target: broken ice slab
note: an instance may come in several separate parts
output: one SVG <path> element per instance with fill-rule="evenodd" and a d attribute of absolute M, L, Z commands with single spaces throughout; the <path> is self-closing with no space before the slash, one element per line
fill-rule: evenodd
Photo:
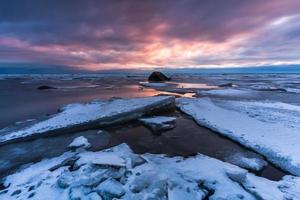
<path fill-rule="evenodd" d="M 85 130 L 87 129 L 100 127 L 122 123 L 137 119 L 145 115 L 173 109 L 175 108 L 175 98 L 170 96 L 156 96 L 154 97 L 137 98 L 127 99 L 116 99 L 105 101 L 99 101 L 83 104 L 71 104 L 66 106 L 58 113 L 45 120 L 36 123 L 20 130 L 9 131 L 6 129 L 1 130 L 0 145 L 2 144 L 26 140 L 51 134 L 58 134 Z"/>
<path fill-rule="evenodd" d="M 10 175 L 4 179 L 4 190 L 0 190 L 0 199 L 10 200 L 19 199 L 45 199 L 53 200 L 57 199 L 66 200 L 74 198 L 83 198 L 89 195 L 95 196 L 97 198 L 109 199 L 118 198 L 125 200 L 141 199 L 174 200 L 184 199 L 188 200 L 199 199 L 240 199 L 253 200 L 258 199 L 275 200 L 300 199 L 300 178 L 295 176 L 285 176 L 281 181 L 272 181 L 265 178 L 254 175 L 246 170 L 231 164 L 209 157 L 200 154 L 187 158 L 179 157 L 169 157 L 164 155 L 150 154 L 137 155 L 126 144 L 122 144 L 111 148 L 95 152 L 88 151 L 80 152 L 68 152 L 56 158 L 46 159 L 34 164 L 29 165 Z M 81 159 L 81 165 L 71 171 L 70 166 L 61 164 L 67 159 L 75 156 Z M 143 158 L 146 161 L 135 166 L 130 164 L 139 158 Z M 94 159 L 98 159 L 97 163 L 93 163 Z M 53 171 L 53 166 L 57 166 Z M 106 165 L 102 165 L 104 161 Z"/>
<path fill-rule="evenodd" d="M 161 116 L 155 116 L 157 117 L 141 118 L 140 120 L 144 125 L 148 127 L 154 132 L 159 132 L 169 130 L 175 128 L 176 124 L 175 123 L 176 118 L 175 117 Z"/>
<path fill-rule="evenodd" d="M 278 102 L 274 102 L 264 101 L 260 102 L 256 101 L 237 101 L 219 100 L 207 98 L 190 99 L 186 98 L 181 98 L 176 101 L 178 107 L 185 113 L 192 116 L 198 124 L 209 128 L 259 153 L 267 158 L 271 162 L 284 170 L 296 175 L 300 176 L 300 151 L 299 147 L 300 141 L 300 128 L 299 124 L 300 114 L 300 106 Z"/>

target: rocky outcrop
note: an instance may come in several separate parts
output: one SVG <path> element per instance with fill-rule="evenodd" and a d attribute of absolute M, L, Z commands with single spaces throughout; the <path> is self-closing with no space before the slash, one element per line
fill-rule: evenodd
<path fill-rule="evenodd" d="M 45 85 L 41 85 L 43 86 L 40 86 L 36 89 L 41 90 L 45 90 L 54 89 L 58 89 L 56 87 Z"/>
<path fill-rule="evenodd" d="M 157 71 L 153 72 L 152 73 L 148 78 L 148 81 L 151 82 L 161 82 L 168 81 L 172 80 L 161 72 Z"/>

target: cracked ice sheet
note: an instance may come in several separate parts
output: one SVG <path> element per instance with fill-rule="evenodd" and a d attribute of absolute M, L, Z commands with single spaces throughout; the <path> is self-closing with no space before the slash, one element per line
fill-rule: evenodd
<path fill-rule="evenodd" d="M 300 150 L 299 146 L 300 142 L 300 128 L 299 124 L 300 112 L 300 107 L 293 105 L 277 102 L 225 101 L 227 100 L 214 100 L 207 98 L 193 99 L 181 98 L 177 100 L 177 106 L 184 112 L 192 116 L 199 124 L 209 128 L 240 143 L 245 146 L 252 149 L 261 154 L 276 165 L 289 172 L 296 175 L 300 175 Z"/>
<path fill-rule="evenodd" d="M 262 177 L 258 177 L 241 168 L 225 162 L 199 154 L 191 158 L 174 157 L 170 158 L 163 155 L 147 154 L 142 155 L 134 154 L 127 145 L 122 144 L 112 148 L 97 152 L 80 152 L 66 153 L 60 157 L 44 160 L 7 177 L 5 181 L 6 189 L 0 192 L 0 199 L 4 199 L 8 200 L 15 199 L 45 199 L 49 200 L 56 199 L 68 199 L 75 193 L 83 198 L 91 194 L 97 196 L 96 192 L 103 194 L 97 190 L 98 186 L 106 180 L 113 180 L 124 193 L 120 198 L 126 200 L 142 200 L 151 199 L 164 200 L 168 199 L 173 200 L 186 199 L 184 200 L 204 199 L 208 194 L 208 190 L 212 192 L 210 199 L 238 199 L 253 200 L 259 197 L 269 200 L 281 200 L 289 198 L 300 199 L 300 177 L 286 176 L 280 181 L 271 181 Z M 61 166 L 53 171 L 48 170 L 60 164 L 64 160 L 74 156 L 82 158 L 85 157 L 86 163 L 82 163 L 79 169 L 70 171 L 68 166 Z M 94 165 L 91 161 L 94 159 L 92 155 L 101 160 L 103 154 L 105 162 L 111 155 L 113 162 L 116 158 L 125 162 L 125 166 L 120 166 L 120 168 L 110 167 L 108 162 L 103 166 Z M 60 187 L 59 182 L 63 176 L 68 183 L 65 187 Z M 131 164 L 142 159 L 145 160 L 138 165 Z M 18 190 L 17 194 L 10 196 Z M 33 192 L 34 195 L 28 198 Z"/>
<path fill-rule="evenodd" d="M 69 128 L 73 128 L 78 126 L 82 126 L 107 118 L 113 118 L 109 121 L 120 120 L 123 116 L 123 118 L 130 117 L 137 118 L 141 116 L 145 112 L 157 107 L 168 105 L 172 104 L 174 101 L 174 97 L 166 96 L 158 96 L 156 97 L 137 98 L 129 99 L 119 99 L 107 101 L 100 101 L 84 104 L 71 104 L 64 107 L 60 113 L 54 115 L 50 118 L 40 122 L 38 122 L 26 128 L 17 131 L 7 132 L 3 128 L 4 132 L 0 137 L 0 144 L 13 140 L 29 137 L 34 135 L 45 134 L 48 132 L 63 129 Z"/>

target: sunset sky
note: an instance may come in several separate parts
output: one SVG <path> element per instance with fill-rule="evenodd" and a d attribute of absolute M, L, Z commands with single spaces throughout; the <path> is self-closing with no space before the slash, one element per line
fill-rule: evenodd
<path fill-rule="evenodd" d="M 69 66 L 91 70 L 126 68 L 183 67 L 225 67 L 275 65 L 291 65 L 300 63 L 300 0 L 118 0 L 94 0 L 64 0 L 0 0 L 0 63 L 18 63 L 37 64 Z"/>

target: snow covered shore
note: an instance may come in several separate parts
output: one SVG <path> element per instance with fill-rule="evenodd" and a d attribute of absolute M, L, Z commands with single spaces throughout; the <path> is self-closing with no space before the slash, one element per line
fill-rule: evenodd
<path fill-rule="evenodd" d="M 299 123 L 300 117 L 300 106 L 276 102 L 235 101 L 217 100 L 206 98 L 195 99 L 181 98 L 176 101 L 178 107 L 187 114 L 192 116 L 199 124 L 207 127 L 233 140 L 238 142 L 247 147 L 250 148 L 263 155 L 270 161 L 284 170 L 296 175 L 300 175 L 300 150 L 299 146 L 300 142 L 300 127 Z"/>
<path fill-rule="evenodd" d="M 83 149 L 78 150 L 74 152 L 67 152 L 61 156 L 51 159 L 47 159 L 27 167 L 5 178 L 4 186 L 7 187 L 0 192 L 0 199 L 12 200 L 13 199 L 44 199 L 51 200 L 59 199 L 63 200 L 74 199 L 112 199 L 137 200 L 148 200 L 152 199 L 161 200 L 188 200 L 203 199 L 207 197 L 214 200 L 219 199 L 240 199 L 251 200 L 258 199 L 273 200 L 296 199 L 300 199 L 300 178 L 292 176 L 286 176 L 281 180 L 277 182 L 253 175 L 246 170 L 225 162 L 199 154 L 193 157 L 188 158 L 176 157 L 167 157 L 163 155 L 147 154 L 140 155 L 134 154 L 127 145 L 122 144 L 112 148 L 96 152 L 87 151 Z"/>
<path fill-rule="evenodd" d="M 42 121 L 20 130 L 7 132 L 5 129 L 1 131 L 0 141 L 0 145 L 3 144 L 15 141 L 22 140 L 34 137 L 43 136 L 49 134 L 55 134 L 65 132 L 78 131 L 101 126 L 105 126 L 137 119 L 146 114 L 176 107 L 175 106 L 175 98 L 170 96 L 158 96 L 154 97 L 139 98 L 127 99 L 117 99 L 106 101 L 100 101 L 84 104 L 71 104 L 63 108 L 62 111 L 43 121 Z"/>

